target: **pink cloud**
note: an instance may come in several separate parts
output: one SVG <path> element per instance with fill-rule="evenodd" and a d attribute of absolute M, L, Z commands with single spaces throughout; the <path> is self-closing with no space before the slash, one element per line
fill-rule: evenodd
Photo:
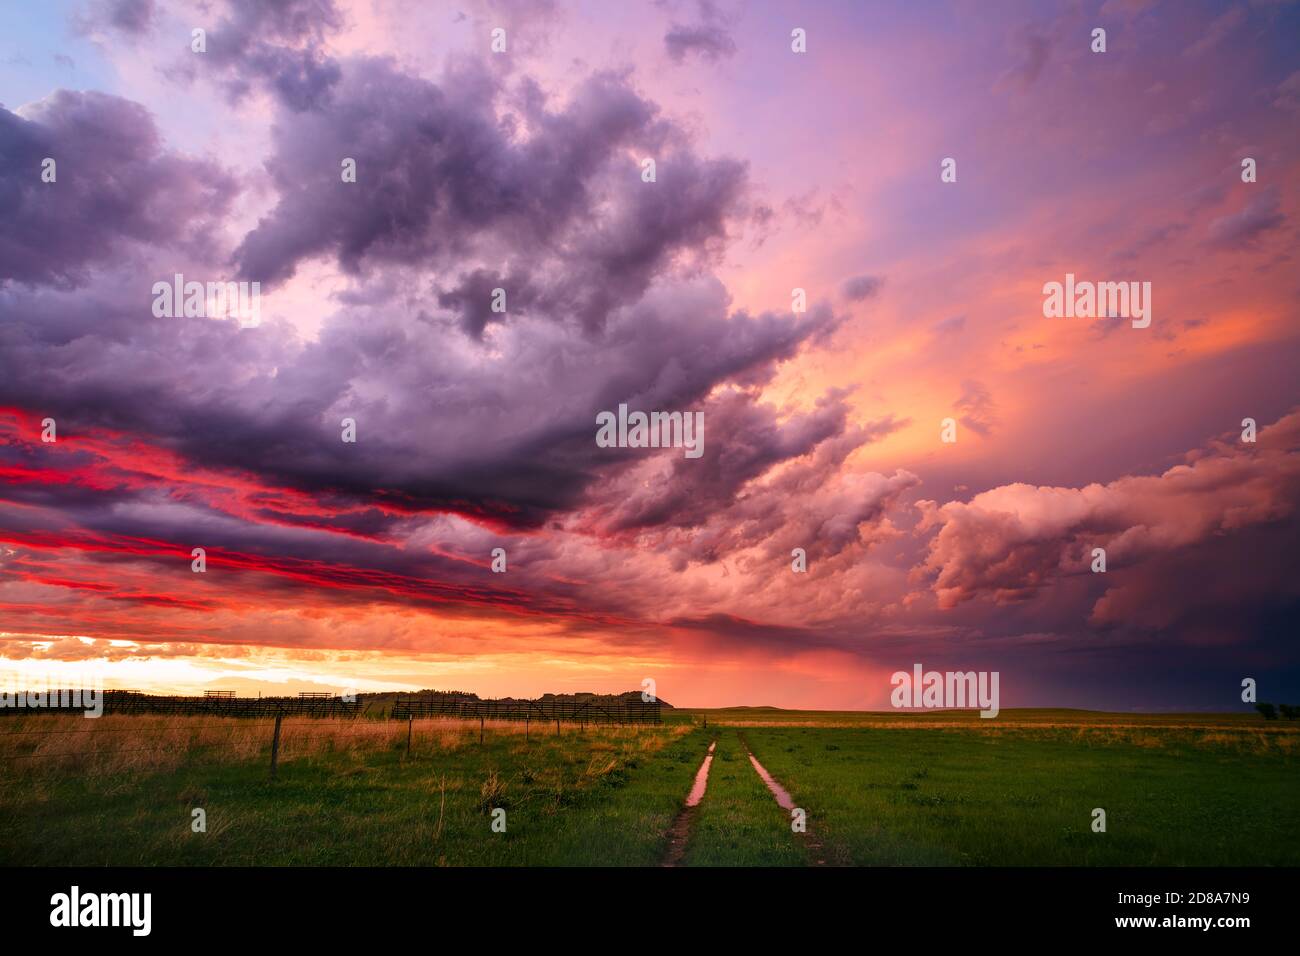
<path fill-rule="evenodd" d="M 963 502 L 919 501 L 923 530 L 937 529 L 920 569 L 928 577 L 941 606 L 949 608 L 984 595 L 1002 604 L 1028 599 L 1058 578 L 1091 573 L 1093 548 L 1105 548 L 1108 572 L 1255 526 L 1292 518 L 1300 492 L 1300 411 L 1294 411 L 1259 433 L 1257 444 L 1222 442 L 1188 455 L 1188 461 L 1155 476 L 1126 476 L 1105 484 L 1090 484 L 1081 488 L 1041 487 L 1020 483 L 999 486 Z M 1100 601 L 1098 620 L 1106 620 L 1111 602 Z"/>

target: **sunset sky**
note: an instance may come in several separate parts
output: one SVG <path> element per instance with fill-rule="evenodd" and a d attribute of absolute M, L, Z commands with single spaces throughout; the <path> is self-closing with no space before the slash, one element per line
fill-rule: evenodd
<path fill-rule="evenodd" d="M 389 0 L 55 0 L 0 9 L 0 679 L 101 675 L 108 685 L 158 691 L 460 688 L 487 696 L 639 689 L 647 677 L 672 705 L 885 709 L 896 670 L 999 670 L 1003 706 L 1241 710 L 1240 680 L 1255 677 L 1261 700 L 1300 703 L 1300 267 L 1300 3 L 1127 0 L 1079 3 Z M 596 446 L 596 413 L 630 409 L 704 412 L 704 453 Z M 261 282 L 261 321 L 154 316 L 153 284 L 180 274 L 191 280 Z M 1043 285 L 1078 279 L 1152 283 L 1152 321 L 1043 317 Z M 791 570 L 793 548 L 806 549 L 808 573 Z M 342 159 L 356 159 L 357 182 L 341 181 Z M 507 572 L 491 571 L 492 549 L 506 549 Z M 1242 442 L 1242 419 L 1258 422 L 1257 442 Z M 1107 572 L 1090 570 L 1095 547 L 1106 548 Z M 207 572 L 191 571 L 194 547 L 206 549 Z"/>

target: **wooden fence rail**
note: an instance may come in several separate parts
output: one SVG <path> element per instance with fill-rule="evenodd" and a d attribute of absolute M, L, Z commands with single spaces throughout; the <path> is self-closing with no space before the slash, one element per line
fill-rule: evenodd
<path fill-rule="evenodd" d="M 353 718 L 361 714 L 360 703 L 337 697 L 261 698 L 243 698 L 221 695 L 207 695 L 199 697 L 149 695 L 135 692 L 107 690 L 102 693 L 103 714 L 199 715 L 250 718 L 271 718 L 281 715 L 326 718 Z M 44 714 L 54 715 L 80 712 L 86 708 L 53 703 L 40 707 L 0 707 L 0 716 L 38 716 Z M 73 698 L 73 691 L 53 690 L 47 695 L 50 701 L 86 699 L 83 692 L 81 698 Z"/>
<path fill-rule="evenodd" d="M 396 721 L 434 717 L 457 717 L 482 720 L 541 721 L 561 721 L 602 724 L 643 723 L 662 723 L 660 701 L 645 702 L 631 699 L 591 702 L 544 700 L 489 700 L 454 698 L 399 698 L 394 704 L 390 717 Z"/>
<path fill-rule="evenodd" d="M 645 702 L 635 698 L 598 701 L 483 699 L 441 697 L 433 698 L 397 698 L 390 713 L 391 720 L 405 720 L 446 717 L 486 720 L 533 721 L 605 724 L 662 723 L 660 701 Z M 212 694 L 199 697 L 150 695 L 131 691 L 106 690 L 102 694 L 103 714 L 194 715 L 251 718 L 273 718 L 281 715 L 323 718 L 354 718 L 362 715 L 362 703 L 337 697 L 312 695 L 293 698 L 249 698 Z M 64 714 L 84 708 L 52 703 L 41 707 L 0 707 L 0 716 Z M 72 699 L 72 691 L 49 691 L 49 700 Z"/>

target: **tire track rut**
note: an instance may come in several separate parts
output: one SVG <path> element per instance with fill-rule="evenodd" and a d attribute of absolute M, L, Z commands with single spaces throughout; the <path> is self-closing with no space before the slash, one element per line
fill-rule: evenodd
<path fill-rule="evenodd" d="M 671 867 L 679 865 L 684 857 L 686 848 L 698 809 L 707 789 L 708 776 L 717 741 L 713 740 L 710 744 L 707 752 L 697 772 L 690 792 L 682 809 L 678 814 L 669 830 L 669 840 L 662 866 Z"/>
<path fill-rule="evenodd" d="M 772 794 L 779 806 L 788 813 L 796 809 L 793 799 L 789 793 L 756 758 L 743 734 L 737 735 L 754 769 Z M 801 840 L 808 857 L 810 865 L 819 866 L 827 865 L 824 845 L 807 822 L 805 814 L 805 830 L 801 833 L 793 831 Z"/>

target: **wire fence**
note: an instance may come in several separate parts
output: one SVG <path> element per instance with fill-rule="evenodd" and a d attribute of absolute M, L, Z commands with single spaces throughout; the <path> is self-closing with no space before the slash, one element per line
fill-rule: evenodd
<path fill-rule="evenodd" d="M 85 720 L 73 718 L 82 728 L 69 724 L 0 731 L 0 761 L 11 762 L 60 758 L 94 760 L 149 753 L 170 755 L 188 762 L 198 753 L 208 753 L 225 762 L 264 754 L 268 744 L 276 757 L 284 744 L 297 745 L 324 739 L 344 746 L 350 741 L 366 740 L 383 746 L 399 743 L 404 729 L 385 722 L 334 722 L 305 719 L 287 720 L 282 714 L 268 721 L 214 720 L 196 722 L 185 716 L 162 722 L 134 714 L 125 725 L 107 726 L 104 718 Z M 154 746 L 101 746 L 111 741 L 136 742 L 122 735 L 159 741 Z M 313 732 L 332 723 L 325 733 Z M 473 730 L 467 724 L 462 733 Z M 55 723 L 41 719 L 40 724 Z"/>
<path fill-rule="evenodd" d="M 317 756 L 344 751 L 388 751 L 407 756 L 434 743 L 434 750 L 471 743 L 476 729 L 479 745 L 486 743 L 490 721 L 497 733 L 528 741 L 547 732 L 551 721 L 558 735 L 563 721 L 579 723 L 585 733 L 587 724 L 643 724 L 647 721 L 619 721 L 586 708 L 538 708 L 531 713 L 548 724 L 538 729 L 528 720 L 514 720 L 506 709 L 479 708 L 476 713 L 441 711 L 416 714 L 413 710 L 394 708 L 388 719 L 319 718 L 309 710 L 296 713 L 279 712 L 263 720 L 242 719 L 245 715 L 226 712 L 197 714 L 133 710 L 116 711 L 112 715 L 88 720 L 74 710 L 27 710 L 26 716 L 42 715 L 33 722 L 0 731 L 0 763 L 14 768 L 54 761 L 74 762 L 96 772 L 117 772 L 213 764 L 250 763 L 269 759 L 270 776 L 275 778 L 281 759 Z M 61 722 L 48 719 L 50 712 L 65 718 Z M 153 746 L 131 746 L 148 740 Z"/>

